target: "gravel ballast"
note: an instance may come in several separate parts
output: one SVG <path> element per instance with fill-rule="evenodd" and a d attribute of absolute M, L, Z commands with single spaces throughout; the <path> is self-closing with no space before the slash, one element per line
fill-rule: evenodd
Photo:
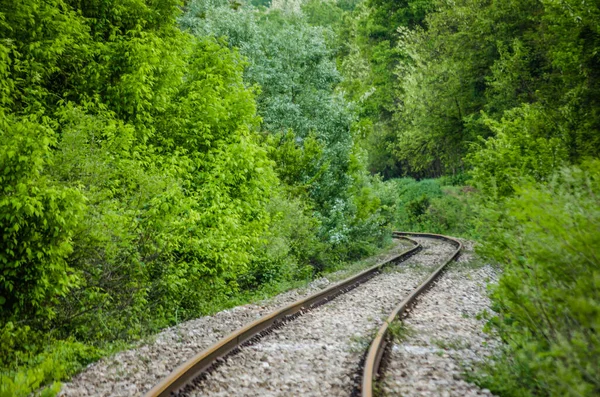
<path fill-rule="evenodd" d="M 326 304 L 308 312 L 268 335 L 255 344 L 244 348 L 210 373 L 190 395 L 207 396 L 349 396 L 358 378 L 362 358 L 374 334 L 393 307 L 428 276 L 431 270 L 443 262 L 455 248 L 448 243 L 428 238 L 414 238 L 423 244 L 424 250 L 398 266 L 392 266 L 366 283 Z M 339 280 L 351 276 L 346 271 L 313 282 L 305 288 L 290 291 L 260 303 L 241 306 L 180 324 L 158 334 L 151 343 L 99 360 L 63 386 L 60 396 L 138 396 L 147 391 L 179 365 L 231 332 L 282 306 L 320 290 Z M 450 394 L 438 391 L 443 388 L 434 369 L 434 377 L 414 372 L 415 389 L 401 391 L 402 395 L 481 395 L 486 393 L 459 379 L 460 372 L 459 362 L 465 361 L 463 356 L 488 354 L 468 347 L 465 352 L 446 351 L 448 365 L 454 365 L 449 377 L 461 387 L 448 389 Z M 449 287 L 459 287 L 465 282 L 474 281 L 476 285 L 464 288 L 465 299 L 473 301 L 471 306 L 464 306 L 463 320 L 482 310 L 488 303 L 479 297 L 485 277 L 495 278 L 492 270 L 486 267 L 454 275 L 459 266 L 450 270 L 415 308 L 407 322 L 414 317 L 416 329 L 420 320 L 418 312 L 448 277 L 453 277 Z M 391 395 L 399 395 L 398 381 L 403 386 L 409 381 L 403 362 L 413 357 L 395 355 L 399 352 L 405 354 L 400 343 L 393 349 L 385 383 L 386 391 Z M 440 358 L 440 341 L 446 340 L 442 336 L 429 339 L 430 345 L 421 346 L 418 340 L 407 340 L 408 345 L 432 349 L 433 355 Z M 461 330 L 476 326 L 464 338 L 469 338 L 471 347 L 479 346 L 481 340 L 477 338 L 481 323 L 462 326 Z M 381 261 L 407 249 L 408 245 L 399 243 L 394 249 L 376 259 Z M 456 329 L 441 326 L 438 332 L 450 332 L 456 336 Z M 443 323 L 455 321 L 453 317 L 445 318 L 445 310 L 440 318 Z M 399 372 L 395 363 L 400 363 Z"/>
<path fill-rule="evenodd" d="M 492 396 L 490 392 L 466 381 L 463 374 L 471 371 L 474 364 L 491 355 L 498 344 L 496 338 L 482 332 L 484 320 L 477 319 L 477 315 L 485 310 L 490 311 L 490 302 L 486 292 L 486 283 L 498 281 L 498 272 L 489 265 L 478 265 L 469 249 L 471 244 L 466 243 L 467 252 L 460 257 L 457 263 L 450 264 L 448 270 L 426 294 L 420 297 L 416 305 L 404 321 L 407 336 L 401 337 L 401 341 L 394 343 L 388 353 L 385 371 L 380 385 L 384 396 L 462 396 Z"/>
<path fill-rule="evenodd" d="M 350 271 L 343 270 L 314 281 L 306 287 L 289 291 L 262 302 L 240 306 L 211 315 L 188 321 L 164 330 L 154 337 L 152 341 L 141 346 L 106 357 L 88 367 L 69 382 L 64 383 L 59 396 L 83 397 L 88 396 L 109 396 L 122 397 L 139 396 L 146 392 L 162 379 L 168 375 L 179 365 L 233 331 L 280 307 L 321 290 L 336 281 L 351 276 Z M 412 246 L 401 239 L 390 251 L 365 261 L 363 267 L 384 261 Z M 362 268 L 353 268 L 352 273 L 358 272 Z"/>
<path fill-rule="evenodd" d="M 448 258 L 455 248 L 450 243 L 424 238 L 417 238 L 424 245 L 424 250 L 399 266 L 391 268 L 364 284 L 326 305 L 307 313 L 265 337 L 257 344 L 243 348 L 240 353 L 230 358 L 209 375 L 189 396 L 349 396 L 359 375 L 360 362 L 374 334 L 390 310 L 422 281 L 432 269 Z"/>

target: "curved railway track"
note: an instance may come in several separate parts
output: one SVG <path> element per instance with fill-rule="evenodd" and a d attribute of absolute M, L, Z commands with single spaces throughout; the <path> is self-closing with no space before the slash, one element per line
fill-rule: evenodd
<path fill-rule="evenodd" d="M 451 256 L 440 265 L 436 264 L 435 269 L 424 282 L 414 289 L 405 289 L 409 294 L 390 316 L 388 321 L 404 311 L 418 295 L 425 291 L 442 272 L 445 266 L 459 255 L 462 245 L 456 240 L 443 236 L 427 234 L 397 233 L 393 236 L 412 242 L 413 247 L 390 259 L 308 297 L 295 302 L 268 314 L 228 335 L 215 344 L 192 358 L 180 366 L 147 393 L 146 397 L 195 394 L 194 389 L 201 387 L 208 374 L 217 371 L 220 365 L 249 346 L 266 344 L 265 340 L 258 343 L 262 338 L 277 332 L 286 324 L 320 306 L 333 301 L 338 297 L 368 282 L 371 291 L 362 291 L 363 295 L 375 296 L 378 288 L 371 280 L 383 273 L 386 267 L 403 262 L 423 249 L 422 244 L 409 237 L 443 240 L 452 244 L 456 249 L 452 251 Z M 365 363 L 362 387 L 362 392 L 366 397 L 372 389 L 372 381 L 377 371 L 387 338 L 387 326 L 388 322 L 384 322 L 369 350 Z M 395 291 L 394 300 L 402 296 L 405 292 Z M 320 315 L 328 321 L 329 315 Z M 341 324 L 336 326 L 343 327 L 349 326 Z M 323 345 L 323 350 L 327 350 L 327 346 Z M 357 379 L 352 379 L 358 385 Z M 297 324 L 296 320 L 290 324 Z M 413 281 L 415 287 L 417 282 Z"/>
<path fill-rule="evenodd" d="M 374 394 L 374 383 L 378 376 L 379 369 L 387 346 L 390 341 L 389 332 L 389 326 L 393 321 L 402 317 L 410 308 L 421 294 L 431 287 L 432 285 L 445 269 L 447 265 L 458 257 L 463 247 L 461 242 L 450 237 L 431 234 L 424 234 L 410 233 L 413 237 L 418 235 L 442 239 L 452 242 L 457 248 L 448 259 L 436 269 L 431 274 L 421 285 L 414 290 L 397 306 L 392 311 L 377 333 L 368 350 L 363 369 L 361 391 L 362 397 L 372 397 Z M 395 236 L 404 236 L 406 233 L 395 232 Z"/>

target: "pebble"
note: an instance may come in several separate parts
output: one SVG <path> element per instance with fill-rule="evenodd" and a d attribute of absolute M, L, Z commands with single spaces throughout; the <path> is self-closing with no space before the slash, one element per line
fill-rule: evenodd
<path fill-rule="evenodd" d="M 280 307 L 317 292 L 335 282 L 334 279 L 349 277 L 346 271 L 342 270 L 311 282 L 307 287 L 289 291 L 262 302 L 240 306 L 179 324 L 164 330 L 150 340 L 139 346 L 102 359 L 90 365 L 68 382 L 64 382 L 59 397 L 84 397 L 88 396 L 109 397 L 128 397 L 142 395 L 181 364 L 235 330 Z M 406 250 L 410 245 L 401 241 L 386 253 L 373 258 L 373 264 L 386 260 L 392 256 Z"/>
<path fill-rule="evenodd" d="M 406 339 L 394 343 L 390 352 L 385 373 L 382 380 L 383 396 L 447 396 L 451 397 L 468 396 L 492 396 L 491 392 L 466 381 L 464 375 L 474 364 L 490 356 L 499 346 L 498 339 L 482 332 L 484 320 L 477 320 L 475 316 L 485 310 L 491 313 L 489 298 L 486 293 L 486 282 L 495 282 L 498 278 L 498 271 L 489 265 L 475 267 L 471 264 L 474 259 L 473 242 L 463 241 L 466 253 L 462 254 L 457 263 L 453 263 L 435 286 L 419 299 L 411 315 L 404 320 L 404 324 L 413 331 Z"/>
<path fill-rule="evenodd" d="M 243 348 L 244 356 L 232 356 L 226 365 L 219 367 L 189 395 L 218 397 L 231 396 L 332 396 L 349 396 L 358 380 L 361 360 L 372 339 L 373 335 L 396 304 L 424 280 L 431 271 L 450 255 L 454 247 L 448 243 L 431 239 L 419 238 L 425 249 L 402 264 L 384 272 L 357 288 L 310 312 L 264 338 L 257 344 Z M 265 371 L 260 364 L 260 358 L 266 354 L 273 358 L 269 371 Z M 242 377 L 249 382 L 239 382 Z"/>
<path fill-rule="evenodd" d="M 415 238 L 425 246 L 424 250 L 391 270 L 387 270 L 359 287 L 312 311 L 308 312 L 262 339 L 259 343 L 243 348 L 240 353 L 229 358 L 207 377 L 191 395 L 216 396 L 349 396 L 358 377 L 360 361 L 375 331 L 392 308 L 427 276 L 430 271 L 452 252 L 453 246 L 435 239 Z M 479 360 L 495 347 L 494 340 L 480 334 L 481 324 L 473 317 L 490 303 L 483 292 L 487 279 L 494 280 L 497 276 L 489 267 L 465 271 L 457 267 L 446 274 L 410 314 L 411 326 L 428 331 L 426 339 L 415 336 L 408 343 L 395 346 L 392 350 L 393 359 L 385 377 L 386 392 L 397 396 L 398 387 L 412 386 L 402 390 L 402 395 L 447 396 L 492 395 L 486 390 L 480 390 L 462 380 L 459 363 L 464 359 Z M 111 396 L 120 397 L 142 395 L 179 365 L 236 329 L 276 309 L 329 286 L 337 278 L 335 274 L 314 281 L 305 288 L 290 291 L 263 302 L 238 307 L 186 322 L 165 330 L 145 344 L 103 359 L 91 365 L 64 385 L 58 396 Z M 452 340 L 457 334 L 471 346 L 443 353 L 446 357 L 437 356 L 439 349 L 431 340 Z M 421 375 L 407 358 L 426 364 Z M 387 256 L 406 250 L 406 245 L 399 244 Z M 448 299 L 452 287 L 455 291 L 454 298 Z M 441 324 L 433 324 L 437 318 Z M 482 349 L 484 341 L 489 345 Z M 464 254 L 459 260 L 465 262 Z"/>

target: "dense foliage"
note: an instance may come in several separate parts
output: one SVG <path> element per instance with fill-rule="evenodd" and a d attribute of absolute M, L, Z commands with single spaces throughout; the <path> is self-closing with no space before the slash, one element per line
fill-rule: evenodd
<path fill-rule="evenodd" d="M 504 274 L 492 294 L 497 315 L 490 323 L 506 343 L 505 351 L 480 381 L 501 395 L 598 395 L 600 388 L 597 355 L 600 347 L 597 281 L 600 267 L 597 261 L 600 231 L 597 219 L 599 164 L 592 160 L 600 155 L 598 99 L 599 82 L 600 8 L 592 1 L 495 1 L 368 1 L 356 8 L 352 19 L 359 22 L 346 30 L 349 46 L 344 59 L 345 87 L 360 103 L 370 122 L 364 122 L 367 139 L 385 144 L 371 145 L 371 168 L 391 175 L 430 176 L 473 186 L 440 191 L 437 181 L 388 181 L 399 186 L 400 200 L 398 223 L 413 229 L 462 233 L 482 239 L 481 252 L 503 266 Z M 460 201 L 450 206 L 452 196 Z M 388 65 L 387 75 L 380 66 Z"/>
<path fill-rule="evenodd" d="M 67 0 L 0 2 L 0 170 L 0 229 L 2 233 L 0 275 L 0 363 L 2 367 L 0 395 L 25 395 L 42 385 L 65 377 L 108 351 L 114 343 L 131 340 L 168 325 L 235 303 L 239 296 L 271 283 L 302 279 L 372 251 L 385 237 L 386 212 L 376 191 L 379 182 L 366 174 L 361 150 L 354 146 L 351 131 L 354 115 L 350 105 L 333 91 L 340 80 L 330 46 L 330 30 L 311 27 L 300 15 L 255 10 L 250 7 L 237 11 L 228 4 L 191 3 L 182 19 L 179 1 L 146 2 L 141 0 L 80 2 Z M 196 21 L 201 7 L 209 17 Z M 52 395 L 57 385 L 45 391 Z"/>
<path fill-rule="evenodd" d="M 272 7 L 266 11 L 260 11 L 249 5 L 232 8 L 228 1 L 215 1 L 197 0 L 191 2 L 181 20 L 182 27 L 199 37 L 212 36 L 224 39 L 246 57 L 249 64 L 245 71 L 246 82 L 262 87 L 257 98 L 258 111 L 263 120 L 261 130 L 278 174 L 288 194 L 305 198 L 320 226 L 316 237 L 325 244 L 320 247 L 320 258 L 313 258 L 313 262 L 323 266 L 335 258 L 353 258 L 370 251 L 369 245 L 380 240 L 386 231 L 382 227 L 386 220 L 381 211 L 374 181 L 365 173 L 361 149 L 355 145 L 351 131 L 355 116 L 352 105 L 334 90 L 342 79 L 335 66 L 334 52 L 332 46 L 334 31 L 326 23 L 336 23 L 336 18 L 325 20 L 326 27 L 310 23 L 330 13 L 307 12 L 308 18 L 285 5 Z"/>
<path fill-rule="evenodd" d="M 493 228 L 489 233 L 482 252 L 504 264 L 504 272 L 499 284 L 493 289 L 494 308 L 500 314 L 491 323 L 507 344 L 505 356 L 491 368 L 493 377 L 485 379 L 495 391 L 507 395 L 597 395 L 600 390 L 600 371 L 596 362 L 600 351 L 600 340 L 597 332 L 600 321 L 600 294 L 598 288 L 600 277 L 600 263 L 598 253 L 600 241 L 600 160 L 561 170 L 547 184 L 539 186 L 531 182 L 518 187 L 516 195 L 507 201 L 505 205 L 486 214 Z"/>
<path fill-rule="evenodd" d="M 372 252 L 384 243 L 391 227 L 479 238 L 483 255 L 501 264 L 504 274 L 492 293 L 496 314 L 489 324 L 506 341 L 504 350 L 479 381 L 501 395 L 594 395 L 600 393 L 598 280 L 600 144 L 600 7 L 587 0 L 480 1 L 476 0 L 253 0 L 246 2 L 219 0 L 91 0 L 0 0 L 0 396 L 26 395 L 43 386 L 42 394 L 55 395 L 61 381 L 89 362 L 163 327 L 240 302 L 252 295 L 269 294 Z"/>
<path fill-rule="evenodd" d="M 507 187 L 500 180 L 512 168 L 541 180 L 567 160 L 574 163 L 585 157 L 599 155 L 598 126 L 598 78 L 599 13 L 597 7 L 588 2 L 570 1 L 553 2 L 549 1 L 497 2 L 461 1 L 452 6 L 442 7 L 427 17 L 427 29 L 405 34 L 399 45 L 410 61 L 398 70 L 402 78 L 399 113 L 398 156 L 412 162 L 412 168 L 419 169 L 438 162 L 447 174 L 465 168 L 464 157 L 481 138 L 491 138 L 469 163 L 479 168 L 476 178 L 486 184 L 497 184 L 501 194 Z M 513 152 L 498 155 L 497 150 Z M 541 157 L 543 164 L 536 164 Z"/>
<path fill-rule="evenodd" d="M 0 202 L 2 225 L 2 272 L 0 285 L 2 333 L 2 366 L 11 367 L 32 357 L 40 371 L 15 380 L 25 389 L 61 375 L 59 368 L 64 358 L 47 365 L 55 347 L 42 342 L 47 337 L 85 342 L 126 340 L 154 328 L 203 312 L 214 297 L 236 291 L 239 277 L 246 273 L 270 220 L 266 205 L 276 178 L 266 154 L 250 131 L 258 124 L 253 93 L 242 81 L 243 61 L 236 53 L 209 39 L 195 39 L 179 30 L 175 18 L 179 4 L 171 1 L 151 6 L 137 1 L 124 3 L 100 2 L 80 8 L 77 2 L 49 1 L 3 2 L 2 32 L 3 78 L 1 121 L 2 194 Z M 9 379 L 2 385 L 11 394 Z"/>
<path fill-rule="evenodd" d="M 397 109 L 400 104 L 399 91 L 400 76 L 397 69 L 405 64 L 407 56 L 399 46 L 402 36 L 397 29 L 417 29 L 423 25 L 427 12 L 433 8 L 433 2 L 429 0 L 404 0 L 400 1 L 366 0 L 358 5 L 352 12 L 345 15 L 339 36 L 339 63 L 345 79 L 341 86 L 347 96 L 360 104 L 360 127 L 362 144 L 369 152 L 369 169 L 382 175 L 387 178 L 410 175 L 415 176 L 441 176 L 440 172 L 419 173 L 410 167 L 406 158 L 400 158 L 394 155 L 394 150 L 397 146 Z"/>

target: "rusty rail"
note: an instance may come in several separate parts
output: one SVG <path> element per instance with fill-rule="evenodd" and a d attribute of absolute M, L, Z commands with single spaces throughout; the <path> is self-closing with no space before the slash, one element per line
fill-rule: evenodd
<path fill-rule="evenodd" d="M 416 233 L 394 232 L 394 237 L 404 237 L 409 236 L 433 238 L 444 240 L 453 243 L 457 248 L 449 258 L 440 266 L 422 283 L 394 309 L 380 328 L 371 344 L 366 357 L 363 372 L 361 391 L 362 397 L 373 397 L 373 386 L 378 374 L 382 358 L 386 347 L 389 342 L 388 333 L 389 325 L 397 318 L 403 315 L 406 311 L 414 302 L 418 296 L 428 289 L 431 285 L 440 275 L 448 264 L 458 257 L 463 247 L 461 242 L 453 238 L 440 235 L 425 233 Z"/>
<path fill-rule="evenodd" d="M 226 356 L 239 347 L 264 331 L 281 323 L 292 316 L 320 305 L 358 285 L 367 281 L 375 275 L 385 266 L 402 261 L 413 255 L 422 248 L 420 244 L 404 235 L 395 234 L 395 236 L 409 241 L 416 246 L 366 270 L 317 293 L 288 305 L 268 314 L 228 335 L 213 345 L 198 354 L 178 367 L 168 376 L 146 393 L 144 397 L 160 397 L 169 396 L 177 393 L 196 378 L 213 366 L 216 361 Z"/>

